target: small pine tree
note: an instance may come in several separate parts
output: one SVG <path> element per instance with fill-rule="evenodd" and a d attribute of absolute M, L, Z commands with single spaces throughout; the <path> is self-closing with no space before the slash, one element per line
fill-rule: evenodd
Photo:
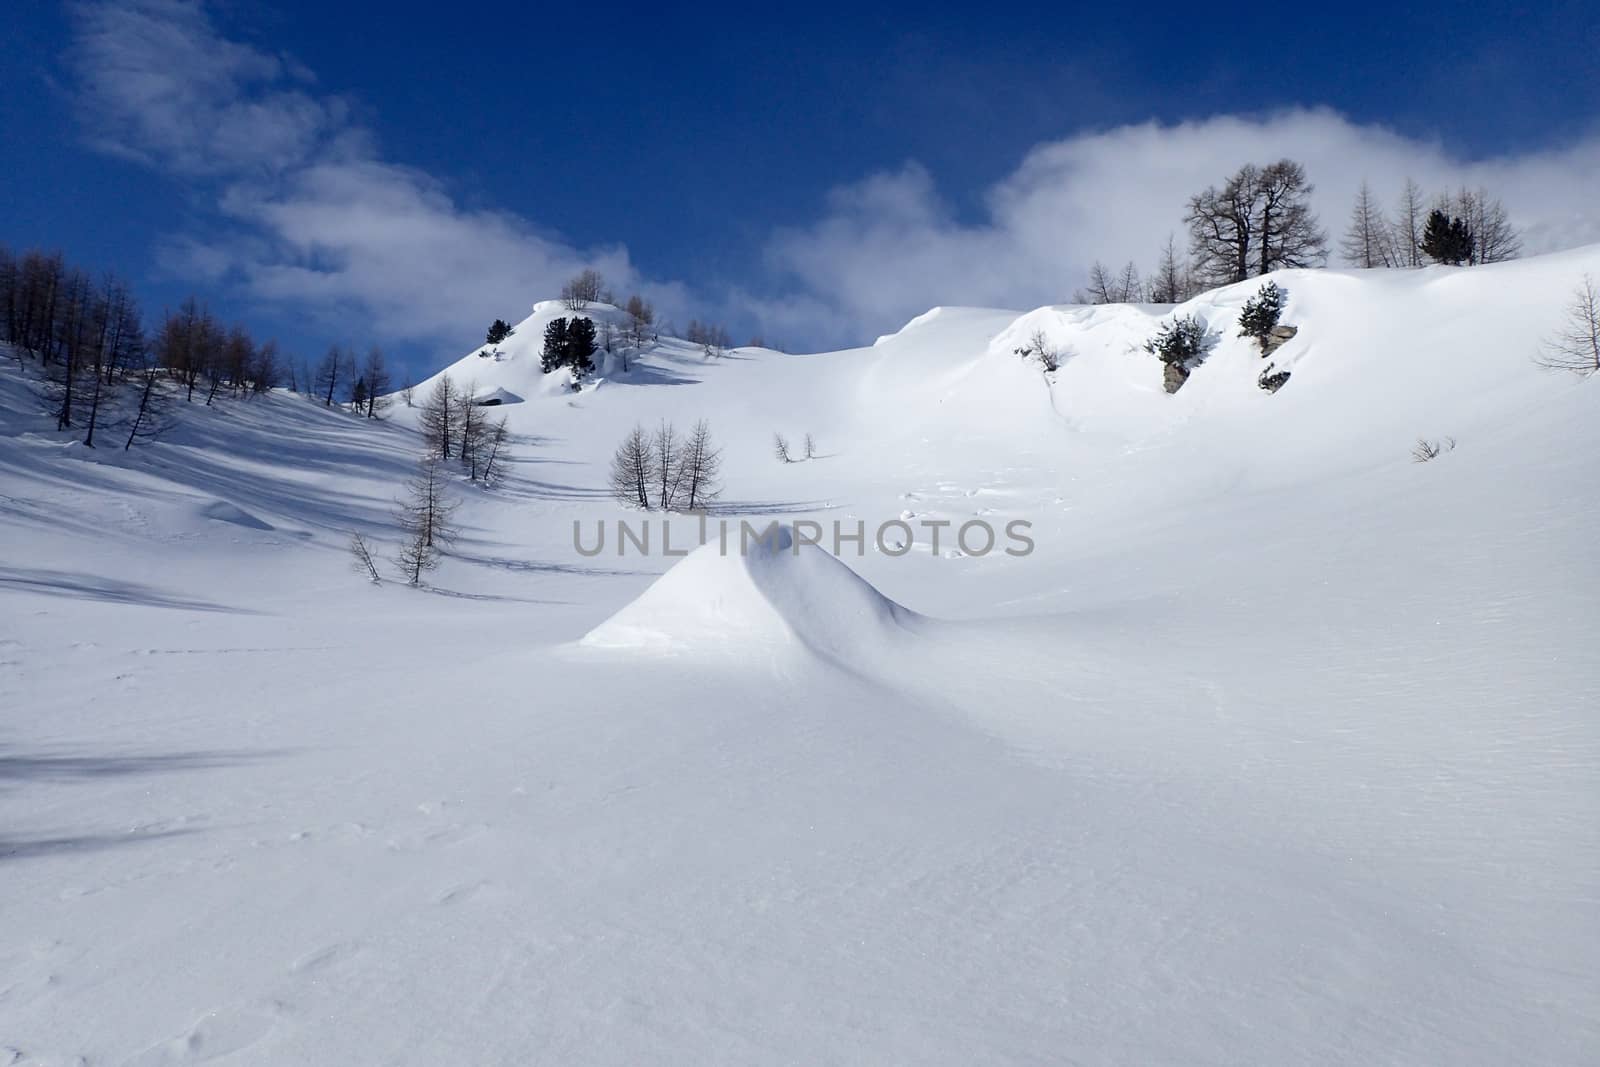
<path fill-rule="evenodd" d="M 1436 207 L 1429 215 L 1425 225 L 1421 245 L 1421 250 L 1436 262 L 1453 265 L 1460 265 L 1472 259 L 1475 244 L 1475 240 L 1466 221 L 1459 217 L 1452 217 L 1443 210 Z"/>
<path fill-rule="evenodd" d="M 541 368 L 544 373 L 548 374 L 567 363 L 569 321 L 564 318 L 558 318 L 549 322 L 545 328 L 543 348 L 541 354 Z"/>
<path fill-rule="evenodd" d="M 1156 336 L 1144 344 L 1144 350 L 1156 355 L 1163 362 L 1181 366 L 1203 354 L 1206 340 L 1206 324 L 1194 315 L 1181 315 L 1162 324 Z"/>
<path fill-rule="evenodd" d="M 1284 293 L 1274 282 L 1269 281 L 1262 285 L 1255 296 L 1246 301 L 1239 316 L 1239 336 L 1253 338 L 1264 347 L 1273 328 L 1278 325 L 1283 308 Z"/>
<path fill-rule="evenodd" d="M 566 364 L 571 367 L 575 383 L 596 369 L 592 359 L 597 350 L 595 324 L 589 317 L 573 318 L 567 329 L 566 344 Z"/>
<path fill-rule="evenodd" d="M 497 346 L 502 343 L 515 333 L 515 329 L 503 320 L 496 319 L 488 330 L 486 336 L 487 343 L 492 346 Z"/>

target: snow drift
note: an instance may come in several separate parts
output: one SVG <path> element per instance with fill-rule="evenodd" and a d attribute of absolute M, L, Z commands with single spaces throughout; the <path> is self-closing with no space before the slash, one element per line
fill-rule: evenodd
<path fill-rule="evenodd" d="M 696 549 L 654 583 L 642 595 L 588 633 L 580 643 L 589 647 L 677 653 L 804 649 L 840 662 L 879 655 L 925 619 L 886 597 L 843 562 L 815 545 L 797 542 L 790 527 L 779 526 L 774 535 L 753 542 L 744 555 L 731 535 L 726 550 L 715 540 Z"/>

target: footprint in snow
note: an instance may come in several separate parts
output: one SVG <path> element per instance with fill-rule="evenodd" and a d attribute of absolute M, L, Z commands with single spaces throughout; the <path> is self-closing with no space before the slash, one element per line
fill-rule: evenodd
<path fill-rule="evenodd" d="M 231 1055 L 254 1045 L 270 1033 L 278 1019 L 279 1011 L 273 1006 L 219 1008 L 208 1013 L 182 1034 L 148 1049 L 126 1062 L 127 1067 L 157 1067 L 164 1064 L 179 1064 L 207 1062 Z"/>
<path fill-rule="evenodd" d="M 289 968 L 291 973 L 298 974 L 317 971 L 345 962 L 357 954 L 362 949 L 358 942 L 338 942 L 323 947 L 307 954 L 295 961 Z"/>
<path fill-rule="evenodd" d="M 453 887 L 438 897 L 435 902 L 438 906 L 447 906 L 456 904 L 466 901 L 474 896 L 489 883 L 480 881 L 473 883 L 466 883 Z"/>

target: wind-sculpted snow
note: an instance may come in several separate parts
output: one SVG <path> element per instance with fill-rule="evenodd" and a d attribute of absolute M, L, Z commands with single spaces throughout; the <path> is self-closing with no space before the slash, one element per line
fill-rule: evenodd
<path fill-rule="evenodd" d="M 802 648 L 840 662 L 875 660 L 928 621 L 884 596 L 841 561 L 815 545 L 797 544 L 790 527 L 780 526 L 742 552 L 736 543 L 724 549 L 716 540 L 692 551 L 634 601 L 583 637 L 584 646 L 687 655 Z"/>

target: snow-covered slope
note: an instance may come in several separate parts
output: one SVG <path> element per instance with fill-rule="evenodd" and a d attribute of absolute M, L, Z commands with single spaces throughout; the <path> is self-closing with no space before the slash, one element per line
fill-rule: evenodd
<path fill-rule="evenodd" d="M 1257 282 L 1209 293 L 1186 306 L 1220 334 L 1214 351 L 1173 397 L 1141 344 L 1171 308 L 936 309 L 868 348 L 800 356 L 741 348 L 718 360 L 674 341 L 576 393 L 538 370 L 537 347 L 558 303 L 538 304 L 495 359 L 466 354 L 451 376 L 501 400 L 513 436 L 505 481 L 488 491 L 459 482 L 461 538 L 426 591 L 362 582 L 343 549 L 352 528 L 393 550 L 392 502 L 418 450 L 410 410 L 373 425 L 286 395 L 192 411 L 167 440 L 126 453 L 67 444 L 39 417 L 12 360 L 0 372 L 0 970 L 0 1060 L 24 1063 L 790 1063 L 794 1062 L 1585 1063 L 1599 1046 L 1600 834 L 1600 562 L 1600 382 L 1543 372 L 1531 358 L 1582 273 L 1600 274 L 1600 247 L 1473 270 L 1280 273 L 1295 338 L 1272 358 L 1294 376 L 1277 395 L 1256 388 L 1263 361 L 1232 324 Z M 914 525 L 913 551 L 832 555 L 784 539 L 753 556 L 580 554 L 572 530 L 631 518 L 605 491 L 610 451 L 629 426 L 706 419 L 725 451 L 726 519 Z M 961 553 L 954 526 L 1031 522 L 1032 554 Z M 1014 352 L 1040 328 L 1065 357 L 1053 378 Z M 816 439 L 816 458 L 779 464 L 773 433 Z M 1430 463 L 1411 461 L 1416 438 L 1458 442 Z M 922 520 L 951 521 L 936 552 Z"/>

